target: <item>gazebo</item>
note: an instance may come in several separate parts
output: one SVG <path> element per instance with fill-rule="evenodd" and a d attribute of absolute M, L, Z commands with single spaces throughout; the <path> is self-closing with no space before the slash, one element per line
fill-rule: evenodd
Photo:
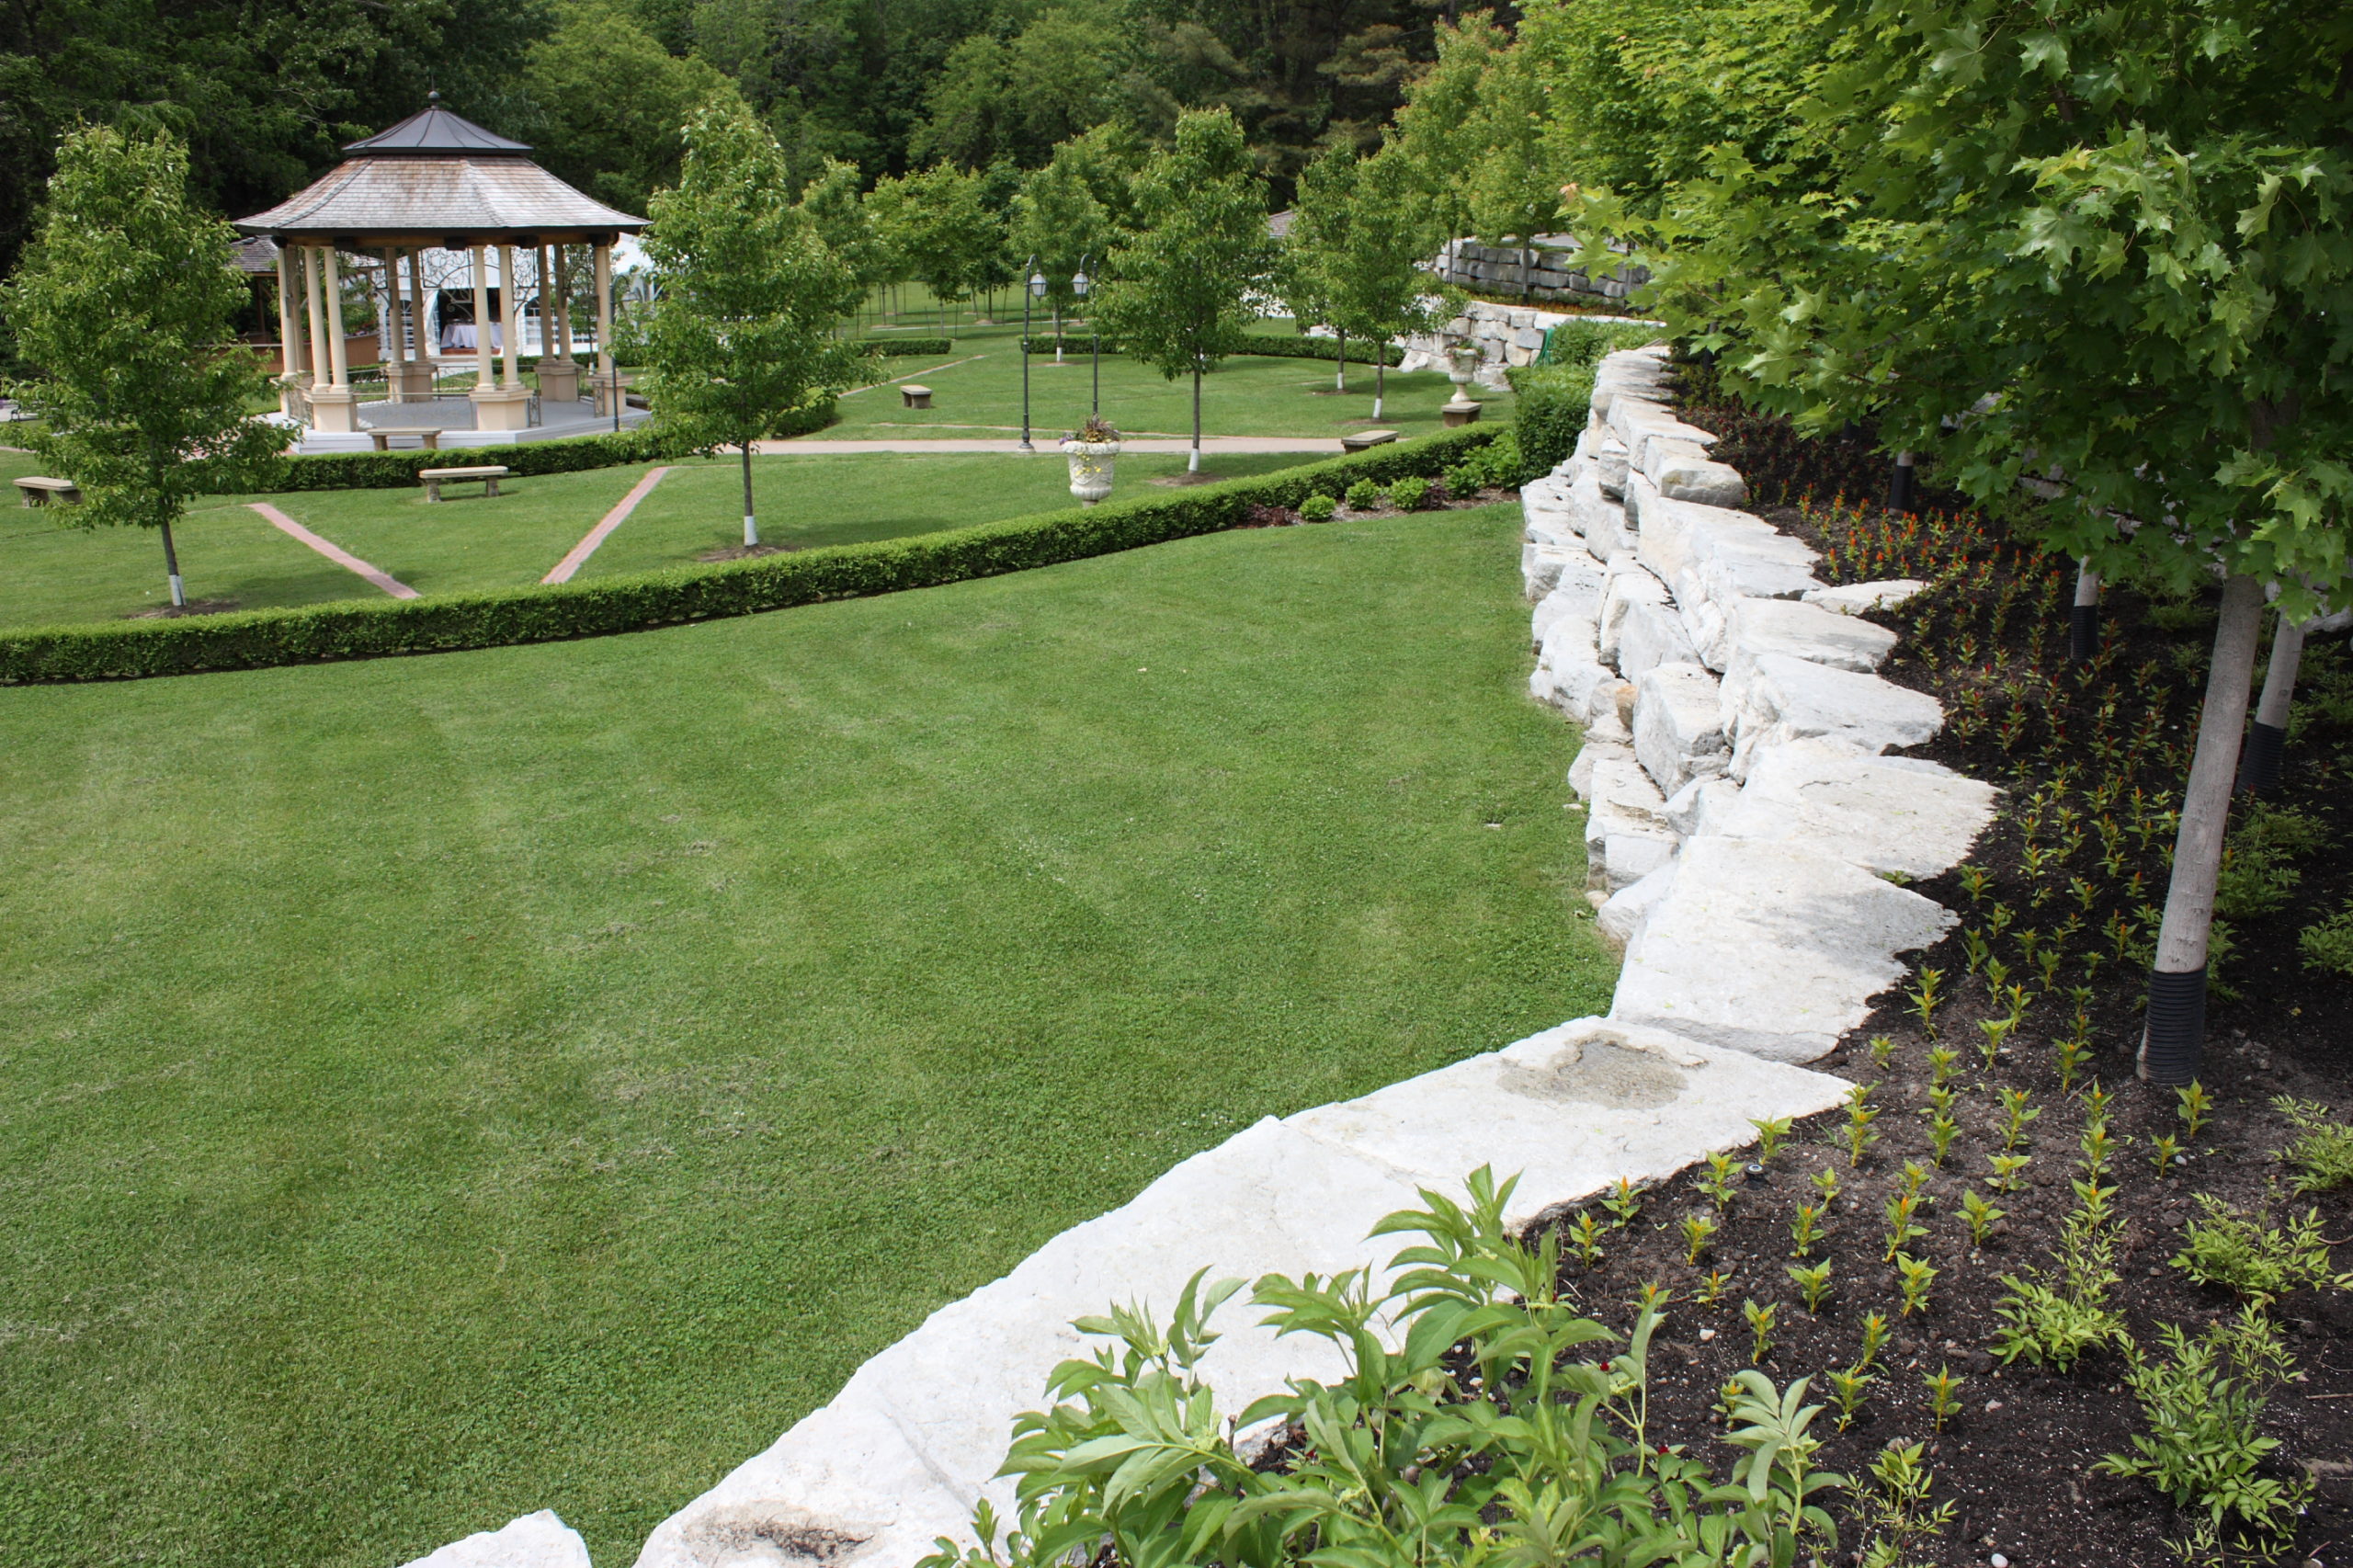
<path fill-rule="evenodd" d="M 520 432 L 529 425 L 532 392 L 517 373 L 518 250 L 532 261 L 530 286 L 540 290 L 544 322 L 544 280 L 553 278 L 557 353 L 539 363 L 540 394 L 544 403 L 577 402 L 581 369 L 572 357 L 569 273 L 563 246 L 585 244 L 594 248 L 597 368 L 589 380 L 597 415 L 613 415 L 622 395 L 611 350 L 613 246 L 621 234 L 642 232 L 647 222 L 597 202 L 530 162 L 531 147 L 502 137 L 439 107 L 437 91 L 426 109 L 374 136 L 348 144 L 337 167 L 296 195 L 234 225 L 244 234 L 269 237 L 278 247 L 278 301 L 286 372 L 280 379 L 283 412 L 325 435 L 359 433 L 362 427 L 347 363 L 340 255 L 381 256 L 389 307 L 381 348 L 390 402 L 427 402 L 433 398 L 433 372 L 425 338 L 424 252 L 438 249 L 471 255 L 476 378 L 470 397 L 477 432 Z M 496 293 L 498 333 L 491 329 L 490 292 Z M 488 260 L 494 256 L 500 287 L 490 289 Z M 504 362 L 494 375 L 494 340 Z"/>

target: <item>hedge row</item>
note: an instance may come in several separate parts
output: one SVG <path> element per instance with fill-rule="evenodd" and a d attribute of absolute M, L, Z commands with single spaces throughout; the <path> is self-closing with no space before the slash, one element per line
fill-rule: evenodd
<path fill-rule="evenodd" d="M 654 424 L 614 433 L 522 443 L 491 449 L 325 454 L 280 458 L 264 491 L 271 493 L 407 487 L 416 485 L 421 470 L 486 460 L 471 454 L 492 452 L 518 476 L 544 475 L 679 459 L 695 450 L 693 440 Z M 800 436 L 825 428 L 837 419 L 833 397 L 827 396 L 780 420 L 774 433 L 779 437 Z"/>
<path fill-rule="evenodd" d="M 955 340 L 948 337 L 905 337 L 902 338 L 864 338 L 856 340 L 852 346 L 860 351 L 886 358 L 941 355 L 954 352 Z"/>
<path fill-rule="evenodd" d="M 500 646 L 614 633 L 949 583 L 1049 565 L 1220 530 L 1252 522 L 1255 507 L 1296 507 L 1311 494 L 1338 494 L 1353 482 L 1438 474 L 1496 436 L 1475 426 L 1270 474 L 1141 499 L 893 540 L 817 549 L 708 567 L 679 568 L 544 588 L 48 629 L 0 634 L 0 685 L 122 678 Z"/>
<path fill-rule="evenodd" d="M 1245 340 L 1248 347 L 1236 351 L 1247 356 L 1337 360 L 1338 340 L 1327 337 L 1251 335 Z M 1370 366 L 1373 357 L 1361 339 L 1351 339 L 1348 347 L 1348 363 Z M 1095 345 L 1092 337 L 1065 336 L 1058 341 L 1068 354 L 1086 354 Z M 1032 336 L 1023 340 L 1030 354 L 1053 354 L 1058 340 L 1050 336 Z M 1404 351 L 1393 344 L 1382 344 L 1382 360 L 1391 367 L 1401 364 Z M 1117 341 L 1107 336 L 1100 341 L 1104 352 L 1119 352 Z"/>
<path fill-rule="evenodd" d="M 1506 373 L 1517 398 L 1514 426 L 1522 458 L 1522 481 L 1547 473 L 1571 455 L 1588 421 L 1596 375 L 1595 363 L 1515 368 Z"/>

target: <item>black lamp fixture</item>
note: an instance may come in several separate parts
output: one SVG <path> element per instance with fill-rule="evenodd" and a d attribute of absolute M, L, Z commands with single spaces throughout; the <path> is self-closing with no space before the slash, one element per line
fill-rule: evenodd
<path fill-rule="evenodd" d="M 1093 386 L 1091 400 L 1091 413 L 1099 415 L 1099 335 L 1090 311 L 1087 318 L 1090 329 Z M 1089 297 L 1094 281 L 1086 269 L 1088 257 L 1084 253 L 1072 280 L 1072 289 L 1074 298 L 1083 302 Z"/>
<path fill-rule="evenodd" d="M 1025 271 L 1029 274 L 1024 297 L 1024 324 L 1021 341 L 1023 410 L 1022 434 L 1018 449 L 1025 453 L 1034 453 L 1035 449 L 1031 437 L 1029 354 L 1032 301 L 1043 298 L 1048 286 L 1046 278 L 1036 267 L 1036 256 L 1033 252 L 1025 263 Z"/>

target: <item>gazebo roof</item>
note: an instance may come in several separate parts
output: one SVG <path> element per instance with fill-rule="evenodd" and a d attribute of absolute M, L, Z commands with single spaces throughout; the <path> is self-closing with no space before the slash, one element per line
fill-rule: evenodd
<path fill-rule="evenodd" d="M 435 105 L 382 132 L 347 146 L 346 160 L 302 191 L 233 225 L 243 233 L 363 249 L 389 245 L 435 246 L 523 241 L 551 243 L 609 240 L 619 233 L 642 231 L 648 222 L 597 202 L 530 162 L 527 145 L 500 137 Z"/>

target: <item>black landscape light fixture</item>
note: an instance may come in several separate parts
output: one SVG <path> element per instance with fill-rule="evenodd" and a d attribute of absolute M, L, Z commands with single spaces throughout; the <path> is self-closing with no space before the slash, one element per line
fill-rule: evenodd
<path fill-rule="evenodd" d="M 1099 415 L 1099 335 L 1090 310 L 1087 316 L 1092 342 L 1092 369 L 1093 384 L 1091 401 L 1091 413 Z M 1082 254 L 1078 268 L 1072 279 L 1073 295 L 1082 303 L 1087 300 L 1094 281 L 1086 270 L 1087 256 Z"/>
<path fill-rule="evenodd" d="M 1020 450 L 1027 453 L 1035 451 L 1031 437 L 1029 353 L 1032 303 L 1045 295 L 1048 287 L 1047 280 L 1036 267 L 1036 257 L 1033 252 L 1025 264 L 1028 276 L 1024 297 L 1024 324 L 1021 344 L 1023 402 L 1023 423 Z"/>

